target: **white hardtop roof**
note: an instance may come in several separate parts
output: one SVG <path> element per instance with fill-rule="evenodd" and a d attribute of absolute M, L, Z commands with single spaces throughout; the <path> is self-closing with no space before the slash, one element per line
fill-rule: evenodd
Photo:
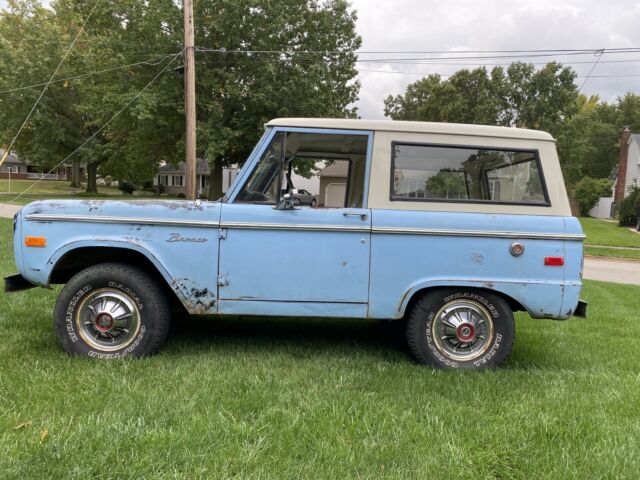
<path fill-rule="evenodd" d="M 541 131 L 507 127 L 465 124 L 428 122 L 380 120 L 341 119 L 325 118 L 278 118 L 268 122 L 266 126 L 294 127 L 303 128 L 317 128 L 378 131 L 394 131 L 401 132 L 442 134 L 507 138 L 547 141 L 554 141 L 553 137 L 548 133 Z"/>

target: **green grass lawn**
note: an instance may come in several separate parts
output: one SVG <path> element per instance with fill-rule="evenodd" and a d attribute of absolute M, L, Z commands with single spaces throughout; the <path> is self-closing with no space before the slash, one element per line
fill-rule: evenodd
<path fill-rule="evenodd" d="M 9 183 L 7 179 L 0 179 L 0 202 L 12 202 L 17 204 L 24 205 L 36 200 L 74 198 L 78 197 L 85 198 L 98 198 L 123 196 L 122 192 L 116 188 L 98 185 L 98 194 L 85 194 L 85 187 L 77 189 L 69 186 L 69 181 L 56 181 L 16 180 L 11 180 L 11 193 L 9 193 Z M 26 191 L 28 192 L 19 198 L 14 200 L 19 194 Z M 133 192 L 136 196 L 141 194 L 141 192 Z"/>
<path fill-rule="evenodd" d="M 581 217 L 580 221 L 587 237 L 584 245 L 601 245 L 623 247 L 635 247 L 640 248 L 640 234 L 633 233 L 625 227 L 619 227 L 617 222 L 612 222 L 591 218 Z"/>
<path fill-rule="evenodd" d="M 640 467 L 637 442 L 640 437 L 640 350 L 635 339 L 640 338 L 640 287 L 587 281 L 583 296 L 589 303 L 589 318 L 559 322 L 532 319 L 519 313 L 515 349 L 504 369 L 479 373 L 438 371 L 416 365 L 409 356 L 398 324 L 372 321 L 256 319 L 188 319 L 175 322 L 169 343 L 160 355 L 144 360 L 99 361 L 66 357 L 55 341 L 51 318 L 56 291 L 38 289 L 9 296 L 0 293 L 0 478 L 31 478 L 331 478 L 502 478 L 636 478 Z M 15 271 L 9 249 L 10 221 L 0 220 L 0 274 Z"/>

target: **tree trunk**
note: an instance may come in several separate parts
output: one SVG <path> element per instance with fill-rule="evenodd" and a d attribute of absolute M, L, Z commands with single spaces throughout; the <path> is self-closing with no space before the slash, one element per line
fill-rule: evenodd
<path fill-rule="evenodd" d="M 208 198 L 208 200 L 213 201 L 217 200 L 223 196 L 222 187 L 223 177 L 223 173 L 222 158 L 216 158 L 211 162 L 210 179 Z"/>
<path fill-rule="evenodd" d="M 80 188 L 81 186 L 80 169 L 80 161 L 79 159 L 75 159 L 72 163 L 72 177 L 70 186 L 76 188 Z"/>
<path fill-rule="evenodd" d="M 97 164 L 89 162 L 87 164 L 87 180 L 86 193 L 98 193 L 97 186 Z"/>

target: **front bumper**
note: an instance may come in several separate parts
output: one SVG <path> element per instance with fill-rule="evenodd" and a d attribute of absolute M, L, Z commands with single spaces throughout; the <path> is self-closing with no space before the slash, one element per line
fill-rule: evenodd
<path fill-rule="evenodd" d="M 13 275 L 4 277 L 4 289 L 5 293 L 11 293 L 25 290 L 37 287 L 27 280 L 20 274 L 15 274 Z"/>

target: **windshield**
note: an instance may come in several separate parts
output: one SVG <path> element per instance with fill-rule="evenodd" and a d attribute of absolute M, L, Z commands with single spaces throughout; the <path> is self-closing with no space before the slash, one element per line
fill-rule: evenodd
<path fill-rule="evenodd" d="M 282 159 L 283 133 L 278 133 L 274 138 L 268 149 L 264 153 L 252 175 L 239 193 L 236 201 L 240 202 L 255 203 L 271 203 L 276 204 L 280 197 L 279 186 L 282 182 L 277 180 L 280 173 L 279 167 Z"/>

